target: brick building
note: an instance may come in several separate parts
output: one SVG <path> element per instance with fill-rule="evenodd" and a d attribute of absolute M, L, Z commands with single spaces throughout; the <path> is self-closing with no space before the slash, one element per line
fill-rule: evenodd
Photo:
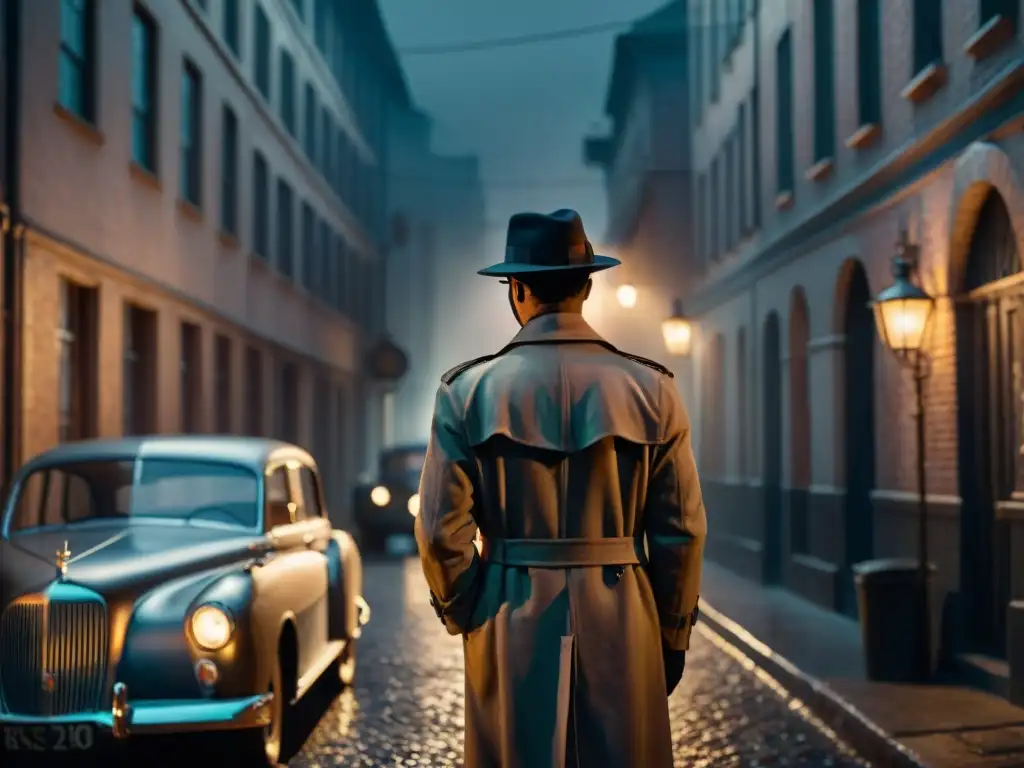
<path fill-rule="evenodd" d="M 690 0 L 691 106 L 694 168 L 695 246 L 704 277 L 689 309 L 699 320 L 695 375 L 704 427 L 698 453 L 711 525 L 710 556 L 751 578 L 780 584 L 813 602 L 856 616 L 850 564 L 875 557 L 915 555 L 916 475 L 913 383 L 877 338 L 867 301 L 890 283 L 890 261 L 902 229 L 921 250 L 914 278 L 938 300 L 929 338 L 931 373 L 926 383 L 927 479 L 932 554 L 942 595 L 946 651 L 987 655 L 986 668 L 1005 691 L 1008 603 L 1024 598 L 1024 280 L 1020 255 L 1024 242 L 1024 53 L 1020 0 L 808 0 L 781 2 Z"/>
<path fill-rule="evenodd" d="M 380 424 L 362 369 L 363 349 L 382 333 L 384 320 L 382 255 L 387 235 L 385 192 L 388 109 L 410 100 L 375 3 L 322 0 L 175 0 L 167 2 L 5 1 L 5 17 L 18 25 L 20 98 L 14 102 L 17 168 L 4 217 L 11 226 L 5 258 L 19 282 L 18 328 L 13 381 L 4 382 L 16 403 L 4 425 L 12 465 L 60 440 L 146 432 L 230 432 L 276 436 L 308 445 L 320 459 L 336 515 L 346 515 L 347 485 L 367 460 L 363 449 Z"/>

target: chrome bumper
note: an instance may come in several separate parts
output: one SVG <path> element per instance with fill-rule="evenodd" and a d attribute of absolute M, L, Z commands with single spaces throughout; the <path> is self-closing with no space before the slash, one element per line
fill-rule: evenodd
<path fill-rule="evenodd" d="M 271 716 L 270 707 L 273 695 L 267 694 L 235 699 L 175 701 L 129 701 L 127 687 L 118 682 L 113 688 L 113 705 L 109 711 L 93 712 L 55 716 L 27 716 L 0 712 L 0 726 L 29 726 L 71 724 L 90 724 L 109 732 L 117 739 L 124 739 L 130 736 L 247 729 L 263 727 L 269 724 Z"/>

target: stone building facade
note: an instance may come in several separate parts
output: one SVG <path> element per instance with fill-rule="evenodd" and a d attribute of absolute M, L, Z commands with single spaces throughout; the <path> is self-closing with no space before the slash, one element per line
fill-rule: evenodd
<path fill-rule="evenodd" d="M 920 249 L 914 279 L 937 299 L 929 336 L 930 375 L 925 383 L 926 469 L 930 539 L 944 617 L 943 651 L 983 656 L 996 685 L 1005 691 L 1009 605 L 1024 598 L 1024 276 L 1024 45 L 1021 2 L 972 0 L 789 0 L 785 2 L 690 0 L 691 107 L 694 168 L 695 247 L 703 273 L 691 308 L 699 327 L 694 373 L 704 426 L 697 450 L 711 524 L 710 556 L 752 579 L 780 584 L 812 602 L 856 616 L 851 565 L 870 558 L 917 555 L 914 383 L 880 342 L 867 303 L 890 282 L 890 261 L 902 232 Z"/>
<path fill-rule="evenodd" d="M 387 116 L 391 103 L 408 104 L 409 95 L 374 2 L 347 4 L 332 0 L 190 0 L 119 2 L 58 0 L 18 3 L 22 89 L 17 105 L 18 203 L 6 212 L 17 234 L 14 254 L 20 288 L 16 381 L 16 423 L 5 424 L 17 462 L 66 439 L 150 432 L 209 432 L 269 435 L 308 445 L 321 463 L 333 514 L 343 519 L 354 474 L 368 462 L 365 447 L 381 425 L 363 369 L 364 351 L 383 331 Z"/>

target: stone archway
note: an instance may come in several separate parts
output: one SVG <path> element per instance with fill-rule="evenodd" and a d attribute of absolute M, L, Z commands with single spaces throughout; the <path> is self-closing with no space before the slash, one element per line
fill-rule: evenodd
<path fill-rule="evenodd" d="M 765 583 L 773 584 L 782 582 L 784 554 L 782 475 L 782 452 L 783 448 L 782 425 L 782 353 L 780 320 L 777 313 L 773 312 L 766 317 L 763 328 L 762 361 L 763 378 L 762 383 L 762 467 L 763 510 L 764 518 L 763 523 L 762 578 Z"/>
<path fill-rule="evenodd" d="M 839 606 L 842 612 L 853 617 L 857 617 L 857 604 L 852 569 L 853 564 L 872 558 L 874 551 L 874 515 L 870 492 L 875 488 L 874 361 L 876 331 L 869 304 L 871 293 L 866 272 L 861 262 L 851 258 L 844 264 L 840 274 L 837 296 L 843 338 L 843 452 L 845 491 L 843 504 L 844 540 Z"/>

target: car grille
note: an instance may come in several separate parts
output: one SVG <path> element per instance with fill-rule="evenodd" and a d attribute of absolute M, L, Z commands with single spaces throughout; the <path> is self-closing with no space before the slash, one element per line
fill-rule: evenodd
<path fill-rule="evenodd" d="M 108 627 L 106 606 L 100 595 L 75 587 L 73 599 L 61 598 L 58 585 L 48 596 L 39 595 L 22 598 L 8 607 L 0 618 L 0 696 L 9 713 L 28 715 L 63 715 L 98 710 L 105 685 L 108 650 Z"/>

